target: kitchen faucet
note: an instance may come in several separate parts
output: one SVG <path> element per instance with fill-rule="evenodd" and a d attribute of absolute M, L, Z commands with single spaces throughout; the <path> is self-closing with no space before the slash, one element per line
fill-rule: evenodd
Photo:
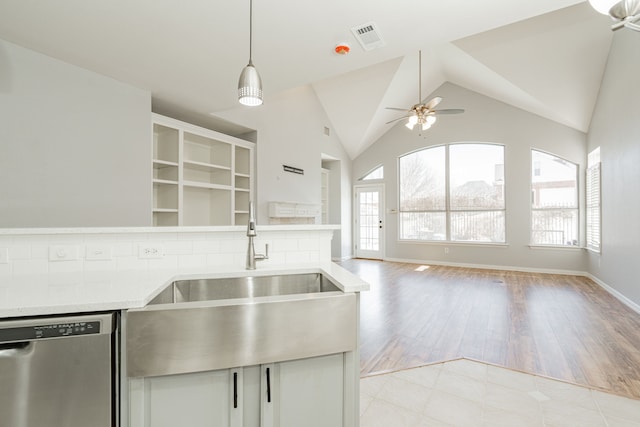
<path fill-rule="evenodd" d="M 249 216 L 246 235 L 249 239 L 246 260 L 246 264 L 245 268 L 248 270 L 256 270 L 256 261 L 269 259 L 268 256 L 268 244 L 265 244 L 265 254 L 256 254 L 255 252 L 253 239 L 257 236 L 256 227 L 255 212 L 253 202 L 249 202 Z"/>

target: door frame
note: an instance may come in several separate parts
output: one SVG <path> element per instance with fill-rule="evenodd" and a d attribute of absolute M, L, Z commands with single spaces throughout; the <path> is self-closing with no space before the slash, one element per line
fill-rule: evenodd
<path fill-rule="evenodd" d="M 382 226 L 379 233 L 379 256 L 371 257 L 366 257 L 366 259 L 375 259 L 384 260 L 385 254 L 385 231 L 386 227 L 385 208 L 385 187 L 384 183 L 373 183 L 371 184 L 360 184 L 354 185 L 353 210 L 353 217 L 352 221 L 353 225 L 353 250 L 354 258 L 358 258 L 358 251 L 357 246 L 359 242 L 359 238 L 360 234 L 358 224 L 359 217 L 358 202 L 358 195 L 359 191 L 368 189 L 373 190 L 377 190 L 379 193 L 379 220 Z"/>

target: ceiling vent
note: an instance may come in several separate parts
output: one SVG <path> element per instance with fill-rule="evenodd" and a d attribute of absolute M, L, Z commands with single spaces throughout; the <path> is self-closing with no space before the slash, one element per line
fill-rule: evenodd
<path fill-rule="evenodd" d="M 365 51 L 369 51 L 383 46 L 386 44 L 381 35 L 379 30 L 374 22 L 370 22 L 351 28 L 352 32 Z"/>

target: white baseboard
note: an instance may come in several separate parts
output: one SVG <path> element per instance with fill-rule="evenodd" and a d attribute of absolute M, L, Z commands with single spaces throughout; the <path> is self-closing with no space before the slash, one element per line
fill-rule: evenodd
<path fill-rule="evenodd" d="M 584 276 L 589 278 L 624 304 L 633 310 L 640 315 L 640 306 L 625 296 L 621 293 L 605 283 L 601 280 L 595 276 L 589 273 L 585 273 Z"/>

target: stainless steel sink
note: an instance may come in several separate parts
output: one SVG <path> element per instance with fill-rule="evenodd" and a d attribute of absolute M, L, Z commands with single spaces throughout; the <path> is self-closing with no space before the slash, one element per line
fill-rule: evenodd
<path fill-rule="evenodd" d="M 258 276 L 189 280 L 182 280 L 173 282 L 151 301 L 149 305 L 187 302 L 242 298 L 254 298 L 259 297 L 341 291 L 336 285 L 323 275 L 319 273 L 309 273 L 307 274 L 300 274 L 265 276 Z"/>
<path fill-rule="evenodd" d="M 259 364 L 353 351 L 357 342 L 357 299 L 355 293 L 345 293 L 321 273 L 186 280 L 174 281 L 144 308 L 128 310 L 126 314 L 127 375 L 131 377 L 142 377 L 206 371 Z"/>

